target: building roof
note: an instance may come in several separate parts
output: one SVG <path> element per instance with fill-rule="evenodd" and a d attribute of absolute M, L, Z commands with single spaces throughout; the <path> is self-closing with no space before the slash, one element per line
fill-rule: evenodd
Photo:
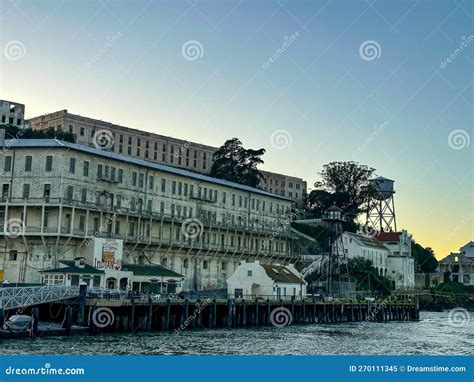
<path fill-rule="evenodd" d="M 45 273 L 64 273 L 85 274 L 103 274 L 106 272 L 99 270 L 88 264 L 85 264 L 83 268 L 75 266 L 75 262 L 70 260 L 63 260 L 59 262 L 67 266 L 61 267 L 57 268 L 41 270 L 40 272 Z"/>
<path fill-rule="evenodd" d="M 304 279 L 299 277 L 289 269 L 282 265 L 273 265 L 261 264 L 268 276 L 276 282 L 281 283 L 290 283 L 294 284 L 297 283 L 301 283 Z"/>
<path fill-rule="evenodd" d="M 378 232 L 375 234 L 375 238 L 380 241 L 383 242 L 399 242 L 400 240 L 400 238 L 401 232 Z"/>
<path fill-rule="evenodd" d="M 169 277 L 184 278 L 184 276 L 160 265 L 153 264 L 151 265 L 124 264 L 123 264 L 122 267 L 122 271 L 126 271 L 133 272 L 134 276 Z"/>
<path fill-rule="evenodd" d="M 378 239 L 372 237 L 354 233 L 350 232 L 344 232 L 359 242 L 363 246 L 376 248 L 388 250 L 387 249 Z"/>
<path fill-rule="evenodd" d="M 255 193 L 291 202 L 294 200 L 267 192 L 263 190 L 217 178 L 170 166 L 160 164 L 148 161 L 94 148 L 74 143 L 62 141 L 55 139 L 13 139 L 5 141 L 5 147 L 14 148 L 63 148 L 82 152 L 136 165 L 139 166 L 186 177 L 193 178 L 198 180 L 221 185 L 244 191 Z"/>
<path fill-rule="evenodd" d="M 439 260 L 439 264 L 451 264 L 455 263 L 455 258 L 457 257 L 458 258 L 458 262 L 456 263 L 462 263 L 460 264 L 466 263 L 470 263 L 474 264 L 474 257 L 464 255 L 461 253 L 450 253 L 450 254 L 443 258 L 444 259 Z"/>

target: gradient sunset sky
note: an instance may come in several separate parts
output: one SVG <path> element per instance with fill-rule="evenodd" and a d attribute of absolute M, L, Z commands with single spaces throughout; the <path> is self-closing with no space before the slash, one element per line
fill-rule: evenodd
<path fill-rule="evenodd" d="M 302 177 L 312 186 L 323 164 L 333 161 L 355 160 L 376 168 L 378 174 L 395 180 L 398 228 L 406 228 L 422 246 L 431 246 L 440 259 L 474 238 L 473 62 L 474 58 L 473 3 L 469 1 L 198 1 L 32 1 L 0 0 L 1 77 L 0 98 L 27 104 L 27 118 L 63 109 L 72 113 L 100 119 L 135 128 L 216 146 L 233 137 L 239 137 L 247 147 L 266 148 L 264 169 Z"/>

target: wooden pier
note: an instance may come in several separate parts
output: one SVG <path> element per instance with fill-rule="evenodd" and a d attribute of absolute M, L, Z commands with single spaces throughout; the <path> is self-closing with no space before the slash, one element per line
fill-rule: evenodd
<path fill-rule="evenodd" d="M 299 300 L 268 300 L 258 298 L 252 300 L 240 299 L 155 300 L 151 299 L 111 300 L 86 300 L 85 316 L 92 332 L 123 332 L 167 330 L 181 331 L 196 328 L 238 328 L 268 326 L 282 326 L 298 324 L 324 324 L 354 322 L 415 321 L 419 319 L 419 306 L 417 300 L 396 300 L 364 301 L 346 300 L 322 301 L 309 299 Z"/>

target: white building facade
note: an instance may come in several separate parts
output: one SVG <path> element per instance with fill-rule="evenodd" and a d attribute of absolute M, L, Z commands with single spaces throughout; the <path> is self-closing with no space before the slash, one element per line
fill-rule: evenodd
<path fill-rule="evenodd" d="M 388 261 L 387 261 L 389 253 L 388 249 L 381 243 L 377 240 L 371 237 L 350 232 L 344 232 L 342 236 L 344 250 L 347 258 L 361 257 L 372 262 L 372 264 L 378 271 L 379 275 L 384 276 L 388 276 Z"/>
<path fill-rule="evenodd" d="M 58 268 L 60 260 L 71 260 L 89 255 L 88 243 L 95 237 L 123 240 L 123 262 L 129 264 L 159 264 L 184 276 L 184 290 L 226 289 L 226 279 L 235 269 L 241 260 L 259 260 L 263 263 L 293 263 L 299 254 L 293 249 L 289 215 L 292 201 L 268 192 L 179 169 L 75 144 L 53 140 L 24 140 L 6 141 L 5 149 L 0 157 L 0 181 L 2 189 L 0 200 L 0 230 L 5 233 L 0 239 L 0 279 L 7 279 L 11 282 L 41 282 L 40 270 Z"/>
<path fill-rule="evenodd" d="M 307 284 L 303 277 L 292 264 L 287 265 L 273 264 L 261 264 L 259 260 L 252 262 L 241 262 L 234 272 L 227 280 L 227 287 L 228 295 L 237 298 L 255 298 L 259 297 L 267 299 L 285 299 L 306 297 L 306 288 Z"/>

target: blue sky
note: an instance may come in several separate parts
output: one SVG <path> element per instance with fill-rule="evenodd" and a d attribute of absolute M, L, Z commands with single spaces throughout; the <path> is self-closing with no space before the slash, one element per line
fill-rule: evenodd
<path fill-rule="evenodd" d="M 376 168 L 379 174 L 395 180 L 398 226 L 408 229 L 424 246 L 432 246 L 440 258 L 474 238 L 473 63 L 473 4 L 468 1 L 167 1 L 20 1 L 0 0 L 0 36 L 3 53 L 1 60 L 1 98 L 26 103 L 28 117 L 62 109 L 128 126 L 217 146 L 236 135 L 249 147 L 266 148 L 264 169 L 303 177 L 312 185 L 324 163 L 340 160 L 356 160 Z M 190 41 L 198 48 L 198 57 L 183 56 L 183 45 Z M 361 45 L 375 48 L 375 56 L 361 49 Z M 19 46 L 19 57 L 10 51 L 13 43 Z M 285 145 L 279 146 L 279 135 Z"/>

